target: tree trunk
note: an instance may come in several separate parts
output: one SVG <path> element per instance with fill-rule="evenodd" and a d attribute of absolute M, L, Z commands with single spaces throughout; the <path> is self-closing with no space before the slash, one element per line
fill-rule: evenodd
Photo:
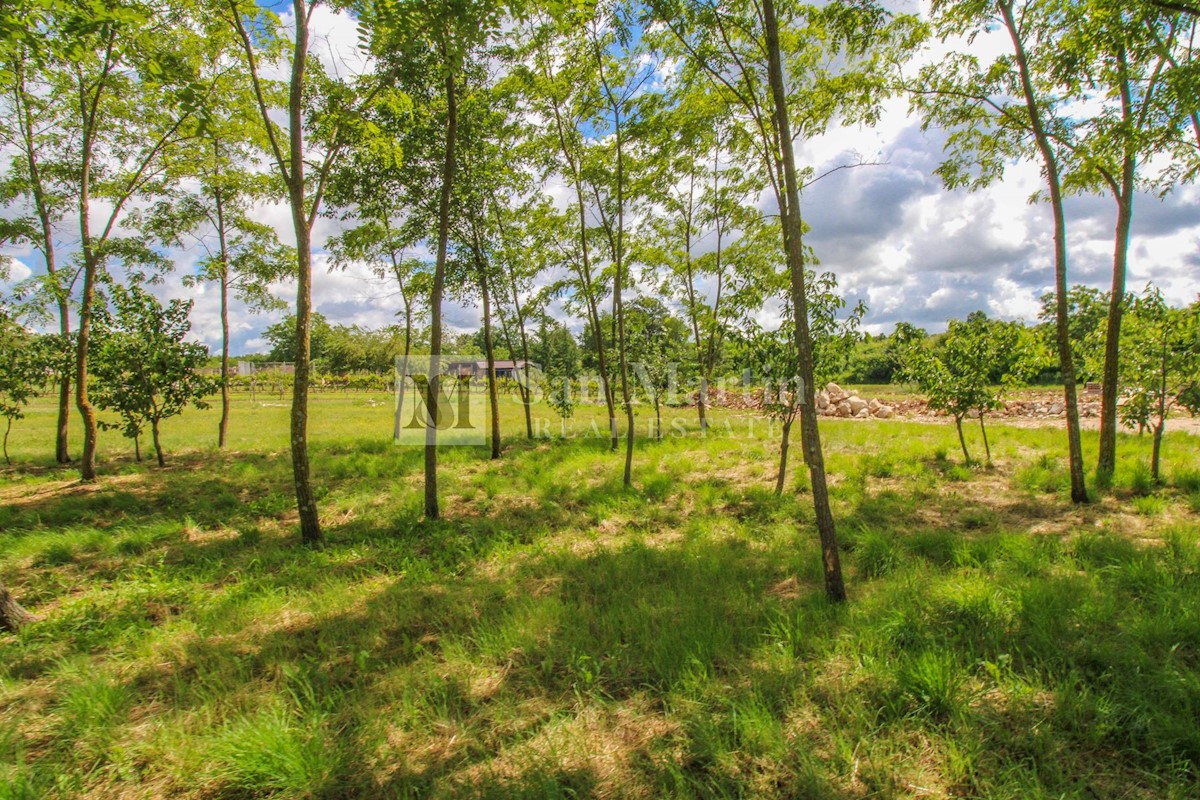
<path fill-rule="evenodd" d="M 768 75 L 772 99 L 772 117 L 779 141 L 785 179 L 786 209 L 782 219 L 785 229 L 784 241 L 789 267 L 799 368 L 802 384 L 799 404 L 802 444 L 810 471 L 814 508 L 822 552 L 826 594 L 832 602 L 843 602 L 846 598 L 835 526 L 829 501 L 827 482 L 815 407 L 814 372 L 811 332 L 809 327 L 799 197 L 799 177 L 796 170 L 790 119 L 788 115 L 786 81 L 780 51 L 778 23 L 773 0 L 764 0 L 763 6 L 768 62 Z"/>
<path fill-rule="evenodd" d="M 11 461 L 7 447 L 10 433 L 13 423 L 13 417 L 9 415 L 6 419 L 6 426 L 3 441 L 3 454 L 6 465 L 11 465 Z"/>
<path fill-rule="evenodd" d="M 0 583 L 0 630 L 16 633 L 23 626 L 36 621 L 36 617 L 19 605 L 5 586 Z"/>
<path fill-rule="evenodd" d="M 968 467 L 972 463 L 966 446 L 962 424 L 962 415 L 955 415 L 955 420 L 956 428 L 965 463 Z"/>
<path fill-rule="evenodd" d="M 528 337 L 525 328 L 524 316 L 518 304 L 516 308 L 522 351 L 524 381 L 520 382 L 520 389 L 522 397 L 528 439 L 533 439 L 532 413 L 530 397 L 530 374 Z M 516 300 L 516 288 L 514 284 L 514 297 Z"/>
<path fill-rule="evenodd" d="M 556 128 L 563 156 L 570 169 L 575 190 L 580 229 L 581 264 L 579 272 L 583 282 L 597 348 L 597 360 L 601 375 L 601 384 L 605 399 L 608 415 L 611 450 L 616 451 L 619 445 L 613 393 L 610 387 L 606 351 L 593 285 L 591 281 L 590 256 L 587 238 L 587 225 L 585 196 L 579 167 L 572 153 L 566 137 L 565 127 L 557 100 L 551 96 L 550 100 L 556 123 Z"/>
<path fill-rule="evenodd" d="M 623 301 L 623 284 L 625 280 L 624 224 L 625 214 L 625 193 L 624 130 L 622 125 L 620 104 L 605 79 L 603 59 L 597 50 L 600 78 L 613 113 L 616 160 L 616 188 L 617 224 L 613 246 L 614 275 L 613 320 L 620 372 L 622 400 L 626 416 L 626 450 L 623 474 L 623 485 L 628 488 L 632 485 L 631 477 L 635 430 L 635 422 L 630 387 Z"/>
<path fill-rule="evenodd" d="M 1165 420 L 1161 415 L 1158 422 L 1153 429 L 1152 460 L 1151 468 L 1152 478 L 1155 484 L 1161 484 L 1160 469 L 1160 460 L 1161 444 L 1165 426 Z"/>
<path fill-rule="evenodd" d="M 56 464 L 69 464 L 70 460 L 68 441 L 69 433 L 70 398 L 71 384 L 69 370 L 63 372 L 59 384 L 56 430 Z M 64 347 L 67 340 L 69 330 L 64 335 Z"/>
<path fill-rule="evenodd" d="M 1066 228 L 1060 172 L 1058 162 L 1044 127 L 1029 69 L 1025 50 L 1010 3 L 1001 1 L 1000 6 L 1013 45 L 1024 97 L 1037 147 L 1042 158 L 1049 189 L 1054 225 L 1056 320 L 1056 335 L 1060 370 L 1063 381 L 1068 440 L 1069 466 L 1072 502 L 1085 503 L 1088 499 L 1084 475 L 1076 380 L 1069 328 Z"/>
<path fill-rule="evenodd" d="M 221 265 L 220 286 L 220 309 L 222 334 L 221 353 L 221 403 L 222 411 L 219 425 L 218 448 L 225 449 L 227 442 L 227 433 L 230 410 L 229 375 L 229 323 L 228 302 L 229 280 L 229 259 L 224 217 L 222 191 L 217 187 L 215 195 Z M 219 164 L 219 149 L 216 156 Z M 220 148 L 215 142 L 213 147 Z"/>
<path fill-rule="evenodd" d="M 36 126 L 25 81 L 25 53 L 21 52 L 15 66 L 17 111 L 25 157 L 36 212 L 39 222 L 41 243 L 47 274 L 51 278 L 59 317 L 59 328 L 64 348 L 68 346 L 70 330 L 68 297 L 70 289 L 60 285 L 54 243 L 52 216 L 41 174 L 41 166 L 34 140 Z M 56 463 L 65 464 L 70 462 L 68 443 L 70 404 L 70 369 L 64 369 L 60 376 L 56 428 Z"/>
<path fill-rule="evenodd" d="M 1155 483 L 1160 483 L 1160 462 L 1161 442 L 1165 426 L 1165 421 L 1167 410 L 1168 373 L 1169 345 L 1164 335 L 1160 366 L 1160 382 L 1158 394 L 1158 420 L 1154 430 L 1152 457 L 1152 476 Z"/>
<path fill-rule="evenodd" d="M 80 306 L 76 353 L 76 404 L 84 424 L 84 443 L 80 464 L 80 479 L 85 482 L 96 481 L 96 459 L 98 432 L 96 412 L 88 397 L 88 359 L 92 320 L 92 307 L 94 302 L 97 266 L 95 256 L 87 253 L 91 250 L 90 242 L 85 248 L 84 283 Z"/>
<path fill-rule="evenodd" d="M 524 362 L 522 369 L 524 380 L 518 382 L 523 405 L 528 440 L 534 438 L 532 419 L 531 395 L 528 339 L 525 322 L 525 314 L 521 304 L 515 270 L 511 265 L 508 272 L 521 346 L 521 354 Z M 498 202 L 493 194 L 492 207 L 496 217 L 498 227 L 503 234 L 503 216 Z M 508 329 L 508 324 L 504 325 L 505 338 L 511 355 L 515 360 L 516 356 Z M 498 301 L 497 305 L 503 322 L 502 303 Z"/>
<path fill-rule="evenodd" d="M 476 259 L 477 267 L 480 271 L 480 288 L 482 297 L 485 352 L 488 373 L 487 378 L 487 388 L 489 400 L 491 431 L 491 459 L 500 459 L 502 446 L 501 438 L 496 369 L 495 364 L 495 350 L 492 336 L 491 313 L 491 300 L 485 263 L 476 242 Z"/>
<path fill-rule="evenodd" d="M 98 435 L 96 412 L 88 397 L 88 359 L 97 273 L 100 267 L 98 254 L 94 250 L 90 229 L 90 176 L 92 139 L 85 133 L 82 148 L 83 153 L 80 185 L 79 208 L 84 279 L 79 312 L 79 327 L 76 346 L 76 403 L 84 425 L 84 443 L 80 466 L 81 481 L 91 482 L 96 480 L 96 455 Z"/>
<path fill-rule="evenodd" d="M 785 485 L 786 479 L 787 465 L 790 446 L 790 433 L 794 419 L 794 417 L 789 417 L 784 420 L 782 430 L 782 435 L 779 466 L 778 467 L 775 491 L 776 496 L 781 496 Z"/>
<path fill-rule="evenodd" d="M 165 459 L 162 447 L 160 441 L 158 419 L 151 420 L 152 436 L 152 440 L 156 455 L 158 465 L 160 468 L 165 467 Z"/>
<path fill-rule="evenodd" d="M 294 50 L 289 95 L 290 178 L 289 195 L 297 248 L 296 353 L 290 426 L 293 474 L 302 543 L 314 547 L 323 547 L 324 540 L 320 525 L 316 499 L 312 488 L 307 437 L 308 387 L 310 375 L 312 299 L 311 232 L 305 194 L 303 120 L 303 92 L 309 33 L 305 0 L 292 0 L 296 22 Z"/>
<path fill-rule="evenodd" d="M 1123 196 L 1118 199 L 1118 216 L 1115 235 L 1114 260 L 1110 303 L 1107 321 L 1102 386 L 1099 455 L 1097 465 L 1097 480 L 1102 483 L 1107 483 L 1115 471 L 1118 398 L 1120 332 L 1124 307 L 1129 241 L 1132 218 L 1133 171 L 1131 158 L 1126 158 L 1126 166 L 1123 172 Z"/>
<path fill-rule="evenodd" d="M 428 419 L 426 434 L 424 469 L 425 516 L 430 519 L 437 519 L 440 515 L 437 486 L 437 437 L 439 385 L 437 370 L 437 357 L 442 344 L 442 310 L 450 221 L 450 208 L 456 163 L 457 113 L 457 102 L 454 73 L 450 72 L 446 77 L 445 87 L 447 106 L 446 136 L 438 226 L 438 241 L 433 288 L 431 298 L 431 367 L 426 398 Z"/>
<path fill-rule="evenodd" d="M 990 446 L 986 430 L 984 419 L 985 415 L 981 409 L 979 416 L 979 420 L 983 442 L 985 446 L 986 462 L 989 467 L 992 465 L 992 458 L 990 452 Z"/>
<path fill-rule="evenodd" d="M 656 439 L 661 441 L 663 437 L 663 434 L 661 422 L 661 406 L 659 393 L 656 390 L 654 399 L 656 420 Z"/>
<path fill-rule="evenodd" d="M 397 401 L 394 424 L 394 440 L 399 441 L 402 430 L 402 416 L 404 403 L 405 383 L 407 379 L 409 360 L 411 349 L 411 327 L 412 321 L 411 304 L 406 295 L 404 300 L 405 312 L 405 340 L 402 361 L 402 366 L 397 375 Z"/>
<path fill-rule="evenodd" d="M 133 440 L 135 448 L 135 462 L 140 464 L 142 460 L 140 448 L 140 433 L 135 433 Z"/>

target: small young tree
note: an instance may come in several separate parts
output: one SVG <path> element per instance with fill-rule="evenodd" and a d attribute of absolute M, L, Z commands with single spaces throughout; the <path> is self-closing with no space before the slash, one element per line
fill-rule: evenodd
<path fill-rule="evenodd" d="M 977 413 L 985 448 L 987 463 L 991 464 L 990 446 L 984 420 L 987 412 L 1001 405 L 1004 385 L 1021 380 L 1041 362 L 1033 338 L 1023 325 L 989 320 L 982 312 L 974 312 L 965 320 L 950 320 L 946 334 L 934 349 L 915 341 L 905 350 L 902 373 L 905 380 L 916 383 L 927 396 L 929 408 L 947 413 L 954 417 L 959 440 L 966 463 L 972 464 L 963 433 L 962 422 L 968 414 Z"/>
<path fill-rule="evenodd" d="M 542 366 L 539 382 L 544 399 L 560 418 L 564 422 L 573 415 L 575 403 L 572 387 L 578 379 L 581 369 L 581 359 L 578 345 L 568 329 L 560 323 L 548 317 L 543 317 L 531 348 L 531 357 Z"/>
<path fill-rule="evenodd" d="M 656 438 L 662 439 L 661 402 L 677 379 L 678 366 L 692 354 L 687 346 L 689 333 L 686 323 L 673 315 L 661 301 L 649 296 L 640 296 L 628 305 L 626 322 L 632 368 L 644 392 L 654 405 Z M 698 402 L 705 402 L 702 396 Z"/>
<path fill-rule="evenodd" d="M 1161 445 L 1167 417 L 1171 408 L 1188 388 L 1195 385 L 1200 371 L 1200 301 L 1185 309 L 1170 308 L 1157 287 L 1149 285 L 1141 295 L 1129 294 L 1122 333 L 1121 382 L 1127 396 L 1120 408 L 1121 421 L 1126 427 L 1150 428 L 1153 436 L 1151 470 L 1154 481 L 1159 482 Z"/>
<path fill-rule="evenodd" d="M 3 437 L 3 454 L 6 464 L 11 464 L 8 449 L 8 441 L 13 423 L 24 416 L 24 407 L 40 390 L 47 376 L 38 354 L 42 349 L 30 334 L 0 309 L 0 416 L 5 417 L 5 429 Z"/>
<path fill-rule="evenodd" d="M 122 429 L 124 435 L 134 440 L 136 457 L 140 460 L 139 436 L 146 426 L 150 428 L 158 465 L 166 466 L 159 431 L 160 421 L 179 414 L 189 405 L 199 408 L 208 407 L 203 398 L 217 390 L 219 383 L 198 373 L 208 357 L 207 347 L 185 340 L 190 331 L 188 316 L 192 305 L 190 301 L 172 300 L 164 307 L 155 297 L 139 287 L 114 286 L 112 290 L 113 315 L 97 327 L 103 331 L 97 343 L 94 373 L 97 380 L 97 399 L 100 407 L 119 413 L 123 422 L 109 426 Z"/>
<path fill-rule="evenodd" d="M 814 381 L 817 386 L 822 385 L 845 369 L 861 336 L 859 328 L 866 306 L 860 302 L 846 316 L 841 315 L 847 303 L 837 292 L 837 278 L 831 273 L 816 274 L 809 269 L 806 280 L 809 290 L 809 327 L 813 341 Z M 782 494 L 786 478 L 791 428 L 801 409 L 800 402 L 803 392 L 799 377 L 799 365 L 789 326 L 785 325 L 774 332 L 762 333 L 752 339 L 751 350 L 754 365 L 764 377 L 763 410 L 782 424 L 780 458 L 776 481 L 776 494 Z M 792 313 L 789 305 L 784 318 L 790 319 Z"/>

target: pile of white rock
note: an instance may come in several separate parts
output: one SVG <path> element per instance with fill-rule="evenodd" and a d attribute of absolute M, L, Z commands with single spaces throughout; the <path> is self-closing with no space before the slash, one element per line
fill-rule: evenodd
<path fill-rule="evenodd" d="M 817 410 L 819 415 L 843 418 L 865 419 L 870 418 L 887 419 L 893 417 L 895 412 L 891 406 L 880 403 L 877 399 L 865 400 L 851 392 L 846 391 L 836 384 L 831 382 L 816 395 Z"/>

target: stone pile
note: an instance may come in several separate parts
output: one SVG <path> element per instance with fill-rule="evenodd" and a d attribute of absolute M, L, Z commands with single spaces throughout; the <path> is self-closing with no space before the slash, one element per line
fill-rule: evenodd
<path fill-rule="evenodd" d="M 865 419 L 870 418 L 887 419 L 895 416 L 895 410 L 892 406 L 881 403 L 875 399 L 865 400 L 856 394 L 844 390 L 835 383 L 831 382 L 816 395 L 817 410 L 819 415 L 843 418 Z"/>
<path fill-rule="evenodd" d="M 1001 416 L 1012 417 L 1047 418 L 1062 417 L 1064 413 L 1064 404 L 1061 397 L 1049 396 L 1026 400 L 1009 400 L 1005 402 L 1002 408 L 998 410 Z M 1079 415 L 1084 418 L 1099 417 L 1100 413 L 1100 403 L 1096 401 L 1089 401 L 1081 398 L 1079 402 Z"/>

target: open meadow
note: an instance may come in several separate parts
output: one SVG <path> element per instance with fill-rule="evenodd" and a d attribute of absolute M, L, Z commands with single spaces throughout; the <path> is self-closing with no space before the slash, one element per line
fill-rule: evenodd
<path fill-rule="evenodd" d="M 0 578 L 41 621 L 0 639 L 0 798 L 477 797 L 792 797 L 1189 798 L 1200 786 L 1200 437 L 1167 433 L 1164 488 L 1153 487 L 1147 471 L 1148 438 L 1124 437 L 1115 485 L 1094 504 L 1077 509 L 1067 500 L 1063 434 L 1056 428 L 992 427 L 995 468 L 962 467 L 952 424 L 821 419 L 851 602 L 827 604 L 798 447 L 784 496 L 772 492 L 779 437 L 750 412 L 714 411 L 714 429 L 702 440 L 691 409 L 673 409 L 687 433 L 637 442 L 633 491 L 622 489 L 619 457 L 589 433 L 595 409 L 582 408 L 570 425 L 577 438 L 525 441 L 518 406 L 505 403 L 505 457 L 490 462 L 486 447 L 443 448 L 443 520 L 421 518 L 420 448 L 392 446 L 388 395 L 314 394 L 311 423 L 313 469 L 329 546 L 316 551 L 298 546 L 284 403 L 236 396 L 228 453 L 214 450 L 217 411 L 191 411 L 164 424 L 165 470 L 133 462 L 129 444 L 112 431 L 101 436 L 101 481 L 82 486 L 72 470 L 52 467 L 53 407 L 41 400 L 11 434 L 14 465 L 0 473 Z"/>

